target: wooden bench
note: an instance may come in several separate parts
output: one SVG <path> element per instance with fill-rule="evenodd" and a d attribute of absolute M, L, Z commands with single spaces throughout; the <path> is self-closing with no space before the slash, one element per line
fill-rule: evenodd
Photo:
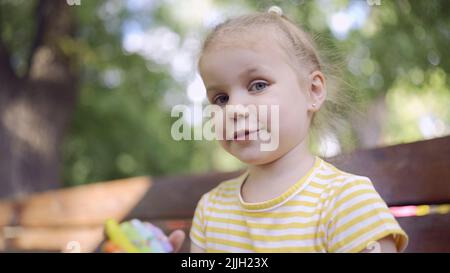
<path fill-rule="evenodd" d="M 450 136 L 428 140 L 380 148 L 361 150 L 326 159 L 337 167 L 349 172 L 370 177 L 377 190 L 389 206 L 394 206 L 450 203 Z M 202 194 L 213 188 L 223 180 L 235 177 L 244 171 L 226 173 L 213 173 L 195 176 L 179 176 L 155 178 L 153 185 L 150 190 L 127 217 L 127 219 L 136 218 L 148 220 L 156 223 L 169 232 L 177 228 L 181 228 L 188 234 L 195 207 Z M 409 235 L 410 241 L 406 252 L 450 252 L 450 214 L 434 214 L 425 216 L 397 218 L 400 224 Z M 189 237 L 182 246 L 182 251 L 188 252 L 190 243 Z"/>
<path fill-rule="evenodd" d="M 94 251 L 104 238 L 103 229 L 104 222 L 110 218 L 121 220 L 130 212 L 149 189 L 151 182 L 148 177 L 136 177 L 134 178 L 92 184 L 70 188 L 37 193 L 17 200 L 0 200 L 0 251 L 37 252 L 90 252 Z"/>
<path fill-rule="evenodd" d="M 99 246 L 103 239 L 102 224 L 108 218 L 123 220 L 135 218 L 152 222 L 161 227 L 167 233 L 179 228 L 188 234 L 196 205 L 202 194 L 210 190 L 224 180 L 236 177 L 244 171 L 225 173 L 210 173 L 201 175 L 133 178 L 104 183 L 100 183 L 35 194 L 22 200 L 0 200 L 0 246 L 0 251 L 71 251 L 67 247 L 70 242 L 80 242 L 82 252 L 100 251 Z M 450 203 L 450 136 L 435 139 L 374 149 L 362 150 L 325 159 L 346 171 L 370 177 L 375 187 L 389 206 L 394 206 Z M 450 252 L 450 214 L 435 214 L 426 216 L 397 218 L 400 224 L 410 236 L 410 242 L 406 252 Z M 182 246 L 182 252 L 189 252 L 189 236 Z"/>

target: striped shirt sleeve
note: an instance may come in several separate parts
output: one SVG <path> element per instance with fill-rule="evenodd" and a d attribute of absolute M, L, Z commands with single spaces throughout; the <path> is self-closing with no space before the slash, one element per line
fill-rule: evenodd
<path fill-rule="evenodd" d="M 198 202 L 195 211 L 190 231 L 190 236 L 191 242 L 195 243 L 198 247 L 205 249 L 206 247 L 205 229 L 204 220 L 204 215 L 205 201 L 208 195 L 204 194 Z"/>
<path fill-rule="evenodd" d="M 375 189 L 369 178 L 361 176 L 356 176 L 338 184 L 333 194 L 331 194 L 327 209 L 326 221 L 327 247 L 328 252 L 348 252 L 355 253 L 366 249 L 376 251 L 376 241 L 377 241 L 389 235 L 393 235 L 398 252 L 403 252 L 408 243 L 408 236 L 402 229 L 397 222 L 384 201 Z"/>

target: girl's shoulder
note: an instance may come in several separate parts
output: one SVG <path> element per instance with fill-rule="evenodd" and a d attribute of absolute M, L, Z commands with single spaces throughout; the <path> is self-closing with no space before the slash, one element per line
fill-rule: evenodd
<path fill-rule="evenodd" d="M 321 182 L 326 185 L 326 191 L 334 195 L 341 192 L 351 188 L 355 189 L 362 187 L 375 191 L 372 181 L 369 177 L 361 175 L 348 172 L 341 169 L 337 167 L 331 163 L 321 159 L 321 163 L 316 172 L 314 179 Z"/>
<path fill-rule="evenodd" d="M 338 185 L 352 182 L 353 181 L 370 181 L 369 177 L 361 175 L 348 172 L 338 168 L 331 163 L 319 158 L 321 163 L 317 169 L 316 172 L 315 178 L 322 180 L 327 180 L 334 185 Z"/>
<path fill-rule="evenodd" d="M 398 251 L 401 252 L 405 249 L 408 243 L 408 236 L 400 226 L 390 211 L 382 197 L 375 188 L 369 177 L 351 173 L 340 170 L 330 163 L 324 161 L 322 172 L 328 175 L 327 191 L 323 193 L 321 220 L 327 232 L 327 248 L 329 252 L 359 252 L 369 246 L 373 243 L 389 235 L 393 235 Z"/>

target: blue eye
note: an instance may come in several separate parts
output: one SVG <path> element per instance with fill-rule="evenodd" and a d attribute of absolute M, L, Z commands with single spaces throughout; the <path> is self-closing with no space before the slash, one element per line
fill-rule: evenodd
<path fill-rule="evenodd" d="M 267 83 L 263 82 L 259 81 L 261 82 L 257 82 L 252 85 L 251 86 L 250 91 L 257 91 L 255 92 L 261 91 L 267 87 L 268 85 Z M 253 87 L 255 87 L 255 90 L 253 90 Z"/>
<path fill-rule="evenodd" d="M 219 105 L 219 106 L 224 105 L 228 102 L 229 98 L 229 96 L 227 95 L 221 94 L 217 96 L 213 99 L 213 103 Z"/>

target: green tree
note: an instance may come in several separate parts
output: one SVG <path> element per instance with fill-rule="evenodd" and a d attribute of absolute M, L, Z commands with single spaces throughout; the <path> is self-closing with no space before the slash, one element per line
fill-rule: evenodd
<path fill-rule="evenodd" d="M 1 187 L 0 196 L 20 195 L 28 192 L 53 188 L 58 186 L 61 157 L 60 149 L 75 103 L 78 81 L 77 69 L 72 56 L 64 52 L 62 45 L 66 41 L 74 38 L 76 23 L 65 1 L 28 1 L 17 4 L 12 1 L 2 1 L 0 5 L 1 22 L 0 51 L 0 149 L 1 153 L 0 164 Z"/>
<path fill-rule="evenodd" d="M 352 1 L 348 0 L 322 1 L 291 0 L 281 1 L 252 0 L 183 1 L 81 1 L 81 5 L 68 5 L 66 1 L 35 0 L 25 1 L 0 0 L 0 196 L 12 196 L 34 191 L 138 175 L 158 175 L 197 172 L 216 169 L 225 164 L 236 166 L 213 143 L 194 141 L 174 141 L 169 134 L 174 118 L 169 117 L 173 103 L 190 104 L 185 92 L 188 80 L 179 78 L 171 72 L 170 65 L 160 60 L 183 59 L 171 53 L 155 55 L 152 50 L 155 45 L 141 45 L 145 50 L 126 50 L 126 35 L 136 30 L 146 36 L 151 30 L 154 37 L 172 40 L 171 46 L 182 47 L 188 42 L 197 43 L 213 25 L 202 25 L 202 19 L 217 13 L 223 18 L 253 11 L 264 11 L 272 4 L 280 5 L 289 17 L 313 33 L 326 56 L 340 65 L 345 79 L 358 96 L 359 106 L 356 117 L 351 114 L 345 128 L 336 135 L 344 151 L 377 145 L 382 139 L 400 142 L 413 140 L 420 136 L 416 125 L 406 124 L 418 112 L 411 101 L 428 102 L 447 126 L 450 122 L 449 101 L 449 74 L 450 3 L 444 0 L 424 1 L 381 1 L 379 5 L 369 6 L 367 1 Z M 364 6 L 364 24 L 350 29 L 343 37 L 336 37 L 329 19 L 339 11 L 351 13 L 351 8 Z M 204 5 L 215 10 L 203 10 Z"/>

